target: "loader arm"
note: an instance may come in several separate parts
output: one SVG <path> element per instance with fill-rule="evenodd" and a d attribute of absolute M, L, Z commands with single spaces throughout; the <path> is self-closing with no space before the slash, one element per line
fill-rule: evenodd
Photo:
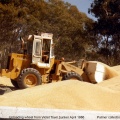
<path fill-rule="evenodd" d="M 80 75 L 84 80 L 85 81 L 89 81 L 89 80 L 84 70 L 83 71 L 84 67 L 83 69 L 84 63 L 81 67 L 81 68 L 75 66 L 70 63 L 74 63 L 72 62 L 61 62 L 61 66 L 59 70 L 60 72 L 66 74 L 64 73 L 70 72 L 74 72 Z"/>

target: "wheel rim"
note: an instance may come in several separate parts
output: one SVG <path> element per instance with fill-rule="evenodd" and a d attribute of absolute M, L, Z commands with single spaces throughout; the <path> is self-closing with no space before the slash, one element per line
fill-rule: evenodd
<path fill-rule="evenodd" d="M 30 87 L 37 85 L 37 78 L 34 74 L 30 74 L 26 76 L 24 80 L 26 85 Z"/>

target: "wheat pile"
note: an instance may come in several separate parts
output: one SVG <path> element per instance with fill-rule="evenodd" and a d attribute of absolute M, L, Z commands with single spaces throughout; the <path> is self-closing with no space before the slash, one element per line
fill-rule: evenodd
<path fill-rule="evenodd" d="M 0 96 L 0 106 L 11 106 L 24 107 L 39 108 L 43 108 L 62 109 L 81 110 L 91 110 L 110 111 L 120 111 L 120 75 L 117 76 L 105 81 L 98 84 L 93 84 L 85 82 L 82 82 L 75 80 L 60 81 L 60 82 L 53 83 L 37 86 L 35 87 L 22 90 L 18 90 L 10 92 Z M 9 79 L 4 78 L 0 78 L 0 84 L 6 86 L 12 86 Z M 117 66 L 112 69 L 119 71 L 117 70 L 119 69 L 120 71 L 120 65 L 118 68 Z"/>

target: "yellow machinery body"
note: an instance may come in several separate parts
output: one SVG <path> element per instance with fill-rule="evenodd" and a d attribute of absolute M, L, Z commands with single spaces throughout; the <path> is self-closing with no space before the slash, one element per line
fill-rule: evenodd
<path fill-rule="evenodd" d="M 44 33 L 40 35 L 42 36 L 36 35 L 31 35 L 28 40 L 28 49 L 23 46 L 23 47 L 25 51 L 23 54 L 13 53 L 11 53 L 8 57 L 7 69 L 1 69 L 0 72 L 1 76 L 5 76 L 11 79 L 12 84 L 16 87 L 24 89 L 25 88 L 31 87 L 42 84 L 47 83 L 54 82 L 71 79 L 89 82 L 93 83 L 97 83 L 106 80 L 115 76 L 119 74 L 115 71 L 113 71 L 110 67 L 99 62 L 93 61 L 86 61 L 82 60 L 80 61 L 78 66 L 74 65 L 78 62 L 72 61 L 74 62 L 66 62 L 63 60 L 56 60 L 54 54 L 54 47 L 52 36 L 52 34 Z"/>
<path fill-rule="evenodd" d="M 2 69 L 0 70 L 1 76 L 5 76 L 11 79 L 16 79 L 19 75 L 22 69 L 29 67 L 31 63 L 31 56 L 22 54 L 20 54 L 13 53 L 9 55 L 8 58 L 7 68 L 6 69 Z"/>

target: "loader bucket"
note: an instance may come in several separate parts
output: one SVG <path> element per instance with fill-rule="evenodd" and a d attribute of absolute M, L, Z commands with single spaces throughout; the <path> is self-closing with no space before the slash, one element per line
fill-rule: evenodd
<path fill-rule="evenodd" d="M 92 83 L 99 83 L 103 81 L 119 75 L 117 71 L 116 71 L 111 67 L 107 65 L 100 62 L 94 61 L 90 61 L 86 62 L 86 65 L 85 70 L 88 76 L 88 77 Z"/>

